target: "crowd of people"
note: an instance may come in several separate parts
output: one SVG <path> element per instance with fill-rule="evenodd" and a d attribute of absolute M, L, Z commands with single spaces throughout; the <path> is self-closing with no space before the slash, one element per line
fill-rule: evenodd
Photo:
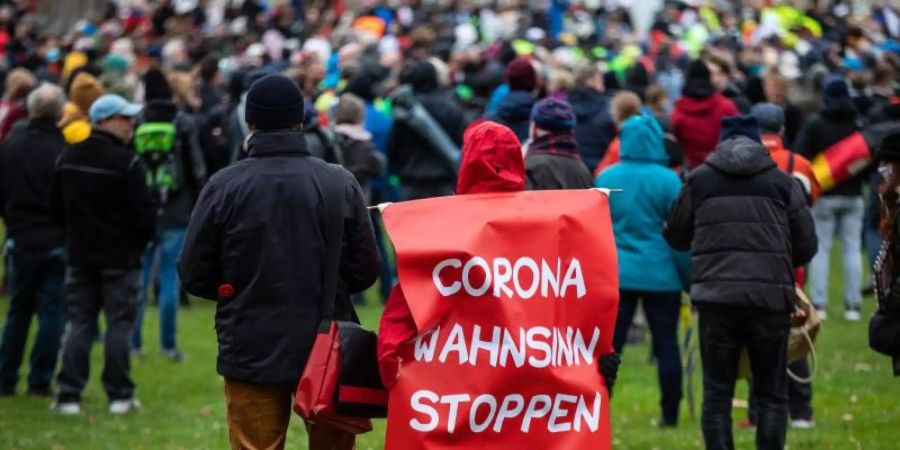
<path fill-rule="evenodd" d="M 649 326 L 661 390 L 661 426 L 678 426 L 683 374 L 677 334 L 683 291 L 699 312 L 704 375 L 703 431 L 708 449 L 732 449 L 730 408 L 740 349 L 750 348 L 758 448 L 783 448 L 788 418 L 798 427 L 814 426 L 810 387 L 787 379 L 786 345 L 795 287 L 808 276 L 812 304 L 825 319 L 832 243 L 839 238 L 844 258 L 844 320 L 860 321 L 862 299 L 869 286 L 890 292 L 893 244 L 878 258 L 883 240 L 897 241 L 895 164 L 856 172 L 835 186 L 820 186 L 815 160 L 855 133 L 864 132 L 877 159 L 895 162 L 900 121 L 900 10 L 887 4 L 858 11 L 841 1 L 806 10 L 771 2 L 744 2 L 742 7 L 667 1 L 647 29 L 634 22 L 621 2 L 453 2 L 363 2 L 350 12 L 341 3 L 158 1 L 108 6 L 58 36 L 27 0 L 0 5 L 0 210 L 6 226 L 6 271 L 10 305 L 0 345 L 0 395 L 15 395 L 32 315 L 39 318 L 27 382 L 28 394 L 54 396 L 55 411 L 78 415 L 93 341 L 104 339 L 103 385 L 115 415 L 139 409 L 129 363 L 149 348 L 142 340 L 143 315 L 153 299 L 160 310 L 160 354 L 176 363 L 186 359 L 178 344 L 177 311 L 189 293 L 208 299 L 230 299 L 217 305 L 218 372 L 225 377 L 233 448 L 276 448 L 290 416 L 290 390 L 304 364 L 319 320 L 324 179 L 343 177 L 346 208 L 341 276 L 347 304 L 338 304 L 337 316 L 350 318 L 361 292 L 377 282 L 381 300 L 387 302 L 397 278 L 379 216 L 367 213 L 367 205 L 465 193 L 460 165 L 482 121 L 503 126 L 476 135 L 515 144 L 524 162 L 524 188 L 531 190 L 603 187 L 623 190 L 609 199 L 620 268 L 620 313 L 615 332 L 615 351 L 622 353 L 639 304 Z M 886 294 L 878 314 L 895 343 L 878 347 L 898 360 L 897 301 Z M 863 280 L 863 251 L 886 272 L 887 283 Z M 350 442 L 326 429 L 310 430 L 312 442 Z M 274 418 L 262 432 L 254 418 L 265 406 Z M 789 363 L 795 374 L 808 372 L 805 359 Z M 339 173 L 318 160 L 343 166 Z"/>

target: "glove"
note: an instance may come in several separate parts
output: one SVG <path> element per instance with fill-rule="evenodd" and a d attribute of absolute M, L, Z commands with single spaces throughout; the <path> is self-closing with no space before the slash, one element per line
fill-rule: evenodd
<path fill-rule="evenodd" d="M 610 399 L 612 396 L 613 390 L 621 360 L 620 356 L 616 353 L 609 353 L 600 357 L 599 362 L 599 370 L 605 381 L 607 386 Z"/>

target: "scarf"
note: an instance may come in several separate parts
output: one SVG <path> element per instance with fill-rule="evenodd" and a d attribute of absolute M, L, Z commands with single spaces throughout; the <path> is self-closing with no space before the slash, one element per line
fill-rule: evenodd
<path fill-rule="evenodd" d="M 577 160 L 581 160 L 577 147 L 574 135 L 570 132 L 554 133 L 536 137 L 531 143 L 528 148 L 527 155 L 556 155 L 566 157 Z"/>

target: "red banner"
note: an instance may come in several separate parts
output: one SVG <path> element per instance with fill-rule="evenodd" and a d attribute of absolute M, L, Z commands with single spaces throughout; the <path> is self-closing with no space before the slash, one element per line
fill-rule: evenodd
<path fill-rule="evenodd" d="M 390 396 L 386 450 L 490 449 L 495 450 L 546 449 L 610 449 L 608 392 L 598 370 L 598 355 L 610 353 L 618 305 L 618 269 L 607 195 L 595 190 L 468 195 L 409 202 L 389 206 L 384 212 L 385 223 L 397 252 L 400 283 L 421 336 L 402 350 L 399 376 Z"/>

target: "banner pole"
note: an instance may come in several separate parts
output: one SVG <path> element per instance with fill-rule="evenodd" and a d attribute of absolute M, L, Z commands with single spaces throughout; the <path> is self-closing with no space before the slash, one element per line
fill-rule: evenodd
<path fill-rule="evenodd" d="M 367 207 L 369 211 L 377 211 L 382 214 L 386 208 L 396 203 L 394 202 L 385 202 L 380 204 Z M 623 189 L 594 188 L 588 189 L 600 192 L 608 196 L 613 193 L 619 193 L 623 192 Z"/>

